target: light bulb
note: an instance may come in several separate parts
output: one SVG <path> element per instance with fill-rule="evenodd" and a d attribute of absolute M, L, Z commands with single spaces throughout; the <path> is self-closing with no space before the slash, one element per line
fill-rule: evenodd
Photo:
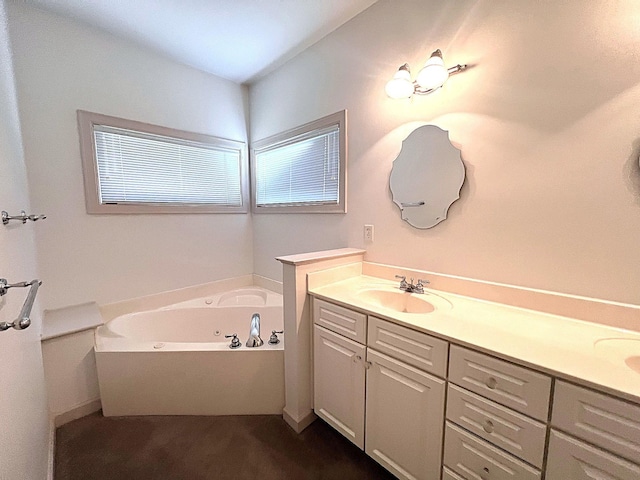
<path fill-rule="evenodd" d="M 432 90 L 441 87 L 447 79 L 450 74 L 444 64 L 440 50 L 436 50 L 427 61 L 424 67 L 418 74 L 416 81 L 421 87 L 427 90 Z"/>
<path fill-rule="evenodd" d="M 403 64 L 394 75 L 394 77 L 386 84 L 385 89 L 386 92 L 389 97 L 394 99 L 409 98 L 414 92 L 414 86 L 412 82 L 408 64 Z"/>

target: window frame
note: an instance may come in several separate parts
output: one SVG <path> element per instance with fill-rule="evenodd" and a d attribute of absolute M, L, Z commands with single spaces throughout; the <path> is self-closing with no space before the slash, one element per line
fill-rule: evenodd
<path fill-rule="evenodd" d="M 347 213 L 347 110 L 342 110 L 335 113 L 305 124 L 252 143 L 250 160 L 251 184 L 251 203 L 252 213 L 260 214 L 285 213 Z M 339 130 L 339 168 L 338 203 L 322 205 L 298 204 L 270 206 L 257 206 L 256 154 L 261 150 L 269 149 L 288 144 L 295 143 L 296 138 L 307 139 L 313 132 L 325 129 L 338 124 Z"/>
<path fill-rule="evenodd" d="M 81 110 L 77 110 L 77 116 L 80 141 L 80 149 L 83 171 L 86 211 L 90 214 L 173 214 L 206 213 L 248 213 L 249 208 L 247 146 L 245 142 L 233 140 L 197 133 L 174 129 L 132 120 Z M 99 185 L 94 129 L 95 125 L 102 125 L 183 140 L 196 142 L 238 151 L 240 155 L 240 182 L 242 205 L 222 205 L 218 204 L 149 202 L 118 204 L 106 204 L 100 202 Z"/>

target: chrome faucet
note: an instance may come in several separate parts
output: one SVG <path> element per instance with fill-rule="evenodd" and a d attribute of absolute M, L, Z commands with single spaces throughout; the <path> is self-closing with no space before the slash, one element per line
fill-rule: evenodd
<path fill-rule="evenodd" d="M 246 347 L 258 347 L 262 346 L 264 342 L 260 337 L 260 316 L 258 313 L 254 313 L 251 319 L 250 326 L 250 332 L 249 337 L 246 343 Z"/>
<path fill-rule="evenodd" d="M 407 282 L 405 276 L 397 275 L 394 277 L 401 280 L 399 287 L 399 289 L 409 293 L 416 293 L 420 294 L 424 293 L 424 285 L 430 283 L 429 280 L 418 279 L 417 284 L 413 285 L 413 278 L 410 279 L 410 282 Z"/>

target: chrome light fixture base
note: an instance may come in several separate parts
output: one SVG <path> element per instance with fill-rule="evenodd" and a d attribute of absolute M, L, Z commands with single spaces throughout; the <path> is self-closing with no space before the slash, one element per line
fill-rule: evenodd
<path fill-rule="evenodd" d="M 449 76 L 456 74 L 466 69 L 467 65 L 459 64 L 453 67 L 446 68 L 443 61 L 441 51 L 437 48 L 432 54 L 418 74 L 415 80 L 411 80 L 410 66 L 406 63 L 399 67 L 393 78 L 386 85 L 385 90 L 388 96 L 395 99 L 410 98 L 413 94 L 423 95 L 430 94 L 439 88 L 445 83 Z"/>

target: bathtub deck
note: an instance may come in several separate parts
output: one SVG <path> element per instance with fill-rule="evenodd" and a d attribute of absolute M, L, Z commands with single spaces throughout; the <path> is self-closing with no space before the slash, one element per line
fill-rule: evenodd
<path fill-rule="evenodd" d="M 318 419 L 299 436 L 287 426 L 280 416 L 268 415 L 212 417 L 177 416 L 161 417 L 104 417 L 99 413 L 73 421 L 57 429 L 56 438 L 55 480 L 162 479 L 261 479 L 342 479 L 393 479 L 394 477 L 335 431 Z"/>

